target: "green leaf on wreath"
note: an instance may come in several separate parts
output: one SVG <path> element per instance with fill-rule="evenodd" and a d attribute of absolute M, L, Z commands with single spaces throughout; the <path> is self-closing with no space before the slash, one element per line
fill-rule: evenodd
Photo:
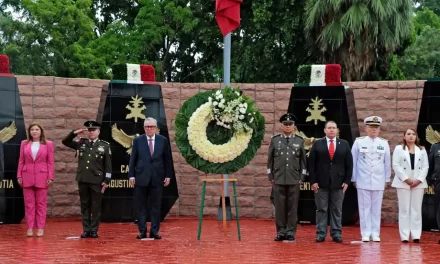
<path fill-rule="evenodd" d="M 223 163 L 213 163 L 206 160 L 197 155 L 189 143 L 187 131 L 189 120 L 198 107 L 207 102 L 209 97 L 213 95 L 216 91 L 205 91 L 197 94 L 185 101 L 177 114 L 175 122 L 175 140 L 182 155 L 188 164 L 197 169 L 206 173 L 223 174 L 228 174 L 233 173 L 248 165 L 253 158 L 260 147 L 265 134 L 265 122 L 264 117 L 260 114 L 255 106 L 255 102 L 244 94 L 243 95 L 250 111 L 254 114 L 255 120 L 249 125 L 253 130 L 252 137 L 246 150 L 238 157 L 231 161 Z M 233 135 L 232 131 L 219 126 L 212 122 L 207 129 L 207 138 L 214 144 L 222 144 L 227 142 Z M 234 94 L 240 89 L 233 89 L 227 85 L 222 92 L 226 101 L 236 98 Z M 246 117 L 246 121 L 249 122 L 251 117 Z"/>

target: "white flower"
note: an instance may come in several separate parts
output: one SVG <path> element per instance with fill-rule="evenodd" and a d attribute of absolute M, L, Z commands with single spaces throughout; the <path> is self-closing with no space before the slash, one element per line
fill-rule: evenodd
<path fill-rule="evenodd" d="M 244 115 L 239 115 L 239 119 L 241 120 L 244 119 Z"/>
<path fill-rule="evenodd" d="M 225 103 L 225 99 L 221 99 L 221 103 Z"/>
<path fill-rule="evenodd" d="M 224 108 L 224 105 L 222 101 L 218 106 L 221 108 Z"/>
<path fill-rule="evenodd" d="M 252 123 L 254 119 L 253 117 L 252 117 L 249 122 L 250 123 Z"/>
<path fill-rule="evenodd" d="M 246 109 L 244 108 L 240 108 L 239 111 L 243 114 L 247 113 L 246 112 Z"/>
<path fill-rule="evenodd" d="M 212 102 L 212 97 L 209 97 L 208 100 L 210 102 Z"/>
<path fill-rule="evenodd" d="M 217 90 L 216 95 L 222 94 L 221 93 L 221 91 L 219 90 Z"/>
<path fill-rule="evenodd" d="M 219 103 L 215 101 L 213 104 L 215 106 L 219 105 L 217 104 Z"/>
<path fill-rule="evenodd" d="M 252 130 L 247 131 L 243 131 L 244 124 L 241 122 L 237 122 L 233 124 L 236 131 L 231 139 L 227 143 L 219 145 L 212 144 L 207 138 L 206 129 L 212 117 L 212 105 L 208 102 L 199 107 L 192 115 L 189 121 L 187 130 L 189 143 L 194 150 L 201 158 L 214 163 L 224 163 L 233 160 L 242 154 L 247 149 L 249 142 L 252 137 Z M 231 125 L 225 123 L 219 120 L 217 116 L 215 118 L 217 125 L 220 125 L 228 129 L 231 129 Z M 220 116 L 221 119 L 232 119 L 232 116 L 226 115 L 224 116 Z"/>
<path fill-rule="evenodd" d="M 236 95 L 239 96 L 240 96 L 239 92 L 235 92 Z"/>

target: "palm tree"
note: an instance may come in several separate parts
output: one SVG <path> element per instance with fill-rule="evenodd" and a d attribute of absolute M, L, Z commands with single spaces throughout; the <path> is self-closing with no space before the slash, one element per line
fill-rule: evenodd
<path fill-rule="evenodd" d="M 306 9 L 306 34 L 309 38 L 317 43 L 320 49 L 323 63 L 338 63 L 342 66 L 346 81 L 361 81 L 379 56 L 378 51 L 383 49 L 389 54 L 396 50 L 410 35 L 412 24 L 412 0 L 309 0 Z"/>

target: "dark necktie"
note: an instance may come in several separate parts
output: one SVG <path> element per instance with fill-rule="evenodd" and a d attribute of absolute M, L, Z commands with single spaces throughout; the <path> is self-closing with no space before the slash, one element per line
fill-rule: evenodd
<path fill-rule="evenodd" d="M 290 137 L 286 137 L 287 143 L 288 145 Z"/>
<path fill-rule="evenodd" d="M 94 141 L 90 141 L 90 144 L 93 148 L 94 142 Z"/>
<path fill-rule="evenodd" d="M 332 139 L 330 139 L 329 151 L 329 155 L 331 160 L 333 159 L 335 150 L 334 148 L 334 144 Z"/>

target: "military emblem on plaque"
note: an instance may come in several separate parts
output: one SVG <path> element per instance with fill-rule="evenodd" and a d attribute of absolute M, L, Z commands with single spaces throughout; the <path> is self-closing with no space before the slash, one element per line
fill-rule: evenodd
<path fill-rule="evenodd" d="M 133 186 L 130 186 L 128 176 L 129 162 L 132 151 L 133 140 L 138 136 L 145 134 L 144 129 L 144 121 L 148 116 L 156 119 L 158 123 L 158 129 L 157 133 L 169 139 L 168 129 L 160 84 L 154 81 L 154 68 L 149 65 L 126 64 L 113 66 L 114 79 L 108 84 L 107 91 L 103 91 L 97 119 L 102 122 L 101 138 L 110 143 L 112 154 L 112 179 L 102 201 L 102 221 L 107 222 L 114 222 L 135 221 L 136 215 Z M 169 185 L 163 191 L 162 197 L 161 220 L 165 218 L 178 198 L 178 190 L 173 167 L 173 176 Z M 149 214 L 146 221 L 150 221 Z"/>
<path fill-rule="evenodd" d="M 24 204 L 22 190 L 16 180 L 21 141 L 26 139 L 26 132 L 22 107 L 16 77 L 9 71 L 9 58 L 5 55 L 0 55 L 0 140 L 3 144 L 3 148 L 4 156 L 4 164 L 0 164 L 0 168 L 4 168 L 4 174 L 0 173 L 0 223 L 7 224 L 16 224 L 20 223 L 24 216 Z"/>
<path fill-rule="evenodd" d="M 425 147 L 428 154 L 431 154 L 431 148 L 434 144 L 440 144 L 440 116 L 437 109 L 440 102 L 440 79 L 429 79 L 425 82 L 419 114 L 418 120 L 417 131 L 421 144 Z M 437 230 L 438 228 L 436 218 L 436 211 L 437 209 L 435 196 L 435 192 L 440 190 L 440 186 L 432 187 L 433 182 L 432 177 L 434 176 L 431 166 L 427 176 L 428 186 L 425 190 L 422 207 L 422 227 L 424 231 Z M 434 159 L 440 159 L 440 153 L 432 153 L 434 155 Z"/>
<path fill-rule="evenodd" d="M 341 82 L 341 65 L 333 64 L 327 65 L 303 65 L 298 68 L 298 81 L 292 88 L 288 111 L 297 117 L 296 125 L 297 129 L 296 134 L 304 138 L 305 149 L 308 157 L 311 148 L 316 140 L 325 136 L 324 131 L 325 123 L 330 120 L 335 121 L 338 127 L 338 132 L 337 137 L 347 140 L 351 147 L 358 134 L 358 130 L 352 130 L 351 122 L 357 124 L 356 112 L 354 111 L 354 106 L 350 107 L 348 102 L 354 103 L 351 92 Z M 300 198 L 298 208 L 298 222 L 304 224 L 315 224 L 316 220 L 316 208 L 313 191 L 307 177 L 301 188 Z M 355 224 L 358 219 L 358 210 L 356 189 L 351 185 L 346 192 L 343 205 L 342 224 L 347 225 Z M 273 202 L 273 196 L 271 193 L 271 199 Z M 349 108 L 353 110 L 349 112 Z"/>

